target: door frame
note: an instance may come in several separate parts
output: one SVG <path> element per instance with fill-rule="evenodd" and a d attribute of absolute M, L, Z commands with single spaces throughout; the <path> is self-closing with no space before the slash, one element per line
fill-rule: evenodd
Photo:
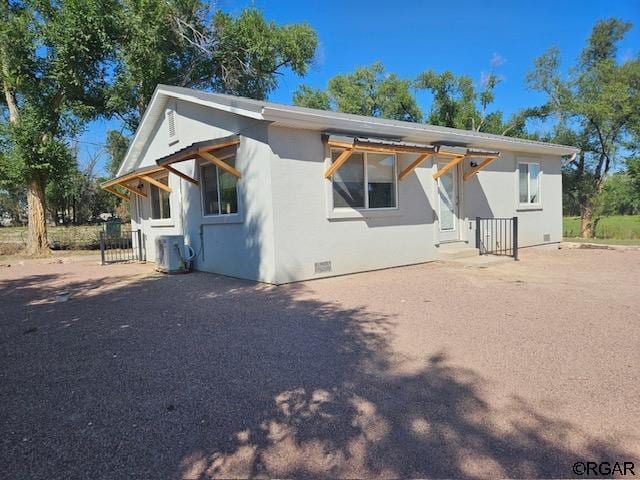
<path fill-rule="evenodd" d="M 461 241 L 460 214 L 461 185 L 460 178 L 461 169 L 459 168 L 461 164 L 457 164 L 446 175 L 452 172 L 454 195 L 454 207 L 453 212 L 454 218 L 453 225 L 453 229 L 449 230 L 442 230 L 441 225 L 441 208 L 440 183 L 440 176 L 436 181 L 435 185 L 438 202 L 438 227 L 437 232 L 439 244 Z M 445 160 L 438 160 L 436 163 L 437 167 L 437 171 L 443 166 L 449 163 Z"/>

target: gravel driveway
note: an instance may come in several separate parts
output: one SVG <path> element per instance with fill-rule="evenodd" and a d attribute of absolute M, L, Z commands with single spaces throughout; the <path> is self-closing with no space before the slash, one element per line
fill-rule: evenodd
<path fill-rule="evenodd" d="M 635 462 L 635 474 L 640 476 L 640 251 L 563 249 L 522 252 L 521 261 L 480 269 L 436 263 L 274 287 L 200 273 L 172 277 L 155 274 L 148 265 L 114 265 L 100 268 L 92 257 L 61 263 L 30 261 L 0 269 L 0 469 L 2 478 L 46 479 L 264 477 L 346 478 L 453 477 L 571 477 L 575 461 Z M 69 300 L 56 294 L 69 291 Z"/>

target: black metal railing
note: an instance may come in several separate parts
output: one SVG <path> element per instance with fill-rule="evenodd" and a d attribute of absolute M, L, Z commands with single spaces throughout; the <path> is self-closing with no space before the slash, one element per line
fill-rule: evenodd
<path fill-rule="evenodd" d="M 138 261 L 143 261 L 143 238 L 141 230 L 134 230 L 123 227 L 117 231 L 104 231 L 100 232 L 100 243 L 101 259 L 102 265 L 119 262 Z"/>
<path fill-rule="evenodd" d="M 476 217 L 476 248 L 478 248 L 481 255 L 493 255 L 512 256 L 514 260 L 518 260 L 518 217 L 506 218 L 486 218 Z"/>

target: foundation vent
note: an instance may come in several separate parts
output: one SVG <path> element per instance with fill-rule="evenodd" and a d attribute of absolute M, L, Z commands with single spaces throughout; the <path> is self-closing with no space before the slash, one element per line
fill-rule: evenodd
<path fill-rule="evenodd" d="M 550 240 L 550 234 L 546 233 L 548 234 L 543 234 L 543 241 L 545 242 L 549 242 Z"/>
<path fill-rule="evenodd" d="M 331 261 L 325 261 L 321 262 L 316 262 L 314 265 L 316 274 L 331 272 L 332 268 L 332 266 Z"/>

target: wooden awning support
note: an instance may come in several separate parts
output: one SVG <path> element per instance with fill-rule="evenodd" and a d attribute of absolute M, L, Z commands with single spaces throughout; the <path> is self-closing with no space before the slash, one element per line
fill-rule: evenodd
<path fill-rule="evenodd" d="M 332 163 L 325 173 L 325 178 L 330 178 L 349 158 L 353 153 L 353 148 L 349 148 L 344 150 Z"/>
<path fill-rule="evenodd" d="M 197 186 L 199 186 L 199 182 L 193 178 L 187 175 L 173 167 L 169 165 L 164 165 L 163 168 L 181 178 Z"/>
<path fill-rule="evenodd" d="M 413 162 L 399 174 L 399 179 L 402 180 L 431 155 L 437 152 L 438 148 L 432 145 L 411 143 L 407 142 L 377 138 L 351 137 L 323 134 L 323 140 L 329 147 L 343 149 L 343 151 L 329 167 L 325 172 L 325 178 L 330 178 L 349 158 L 355 152 L 367 152 L 385 154 L 397 154 L 401 153 L 410 154 L 419 154 L 418 158 Z"/>
<path fill-rule="evenodd" d="M 241 178 L 241 173 L 236 169 L 216 156 L 212 153 L 208 151 L 199 151 L 197 154 L 199 157 L 215 165 L 238 178 Z"/>
<path fill-rule="evenodd" d="M 126 201 L 130 201 L 130 197 L 117 191 L 113 186 L 108 186 L 106 187 L 102 186 L 101 188 L 106 191 Z"/>
<path fill-rule="evenodd" d="M 173 192 L 172 191 L 171 187 L 159 181 L 154 178 L 144 175 L 139 177 L 141 178 L 141 179 L 155 186 L 160 189 L 165 191 L 169 193 Z"/>
<path fill-rule="evenodd" d="M 161 158 L 156 161 L 157 166 L 146 167 L 103 183 L 101 188 L 121 198 L 129 200 L 128 196 L 117 191 L 114 187 L 119 186 L 139 196 L 148 197 L 145 193 L 127 184 L 134 180 L 141 180 L 167 192 L 171 192 L 172 188 L 152 177 L 155 173 L 167 171 L 199 187 L 199 181 L 171 166 L 175 163 L 198 158 L 202 158 L 216 165 L 220 168 L 239 178 L 241 175 L 239 171 L 227 163 L 222 161 L 235 155 L 235 153 L 226 153 L 222 155 L 216 155 L 212 153 L 240 143 L 239 135 L 235 135 L 194 143 L 169 155 Z"/>
<path fill-rule="evenodd" d="M 146 198 L 147 194 L 144 192 L 127 184 L 128 183 L 121 183 L 119 185 L 134 194 L 141 197 Z"/>
<path fill-rule="evenodd" d="M 419 155 L 415 161 L 414 161 L 402 171 L 399 175 L 399 180 L 401 181 L 405 178 L 411 173 L 421 164 L 429 157 L 433 154 L 428 153 L 424 153 Z"/>
<path fill-rule="evenodd" d="M 479 171 L 486 167 L 493 162 L 499 158 L 499 154 L 495 156 L 489 156 L 484 159 L 481 163 L 476 166 L 472 168 L 463 176 L 463 180 L 466 181 L 472 177 Z"/>
<path fill-rule="evenodd" d="M 438 170 L 437 172 L 433 174 L 433 179 L 436 180 L 440 177 L 446 173 L 467 157 L 464 155 L 457 155 L 452 158 L 443 168 Z"/>

